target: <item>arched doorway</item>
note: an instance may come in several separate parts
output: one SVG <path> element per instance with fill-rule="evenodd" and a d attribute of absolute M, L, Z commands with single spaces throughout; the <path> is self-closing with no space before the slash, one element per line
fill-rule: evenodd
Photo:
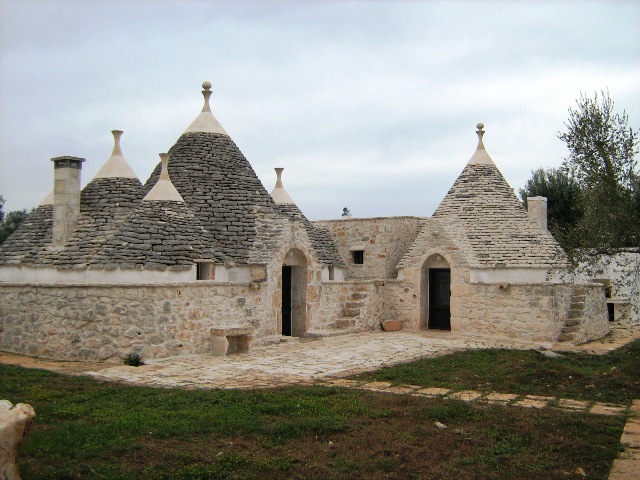
<path fill-rule="evenodd" d="M 281 326 L 280 331 L 282 335 L 289 336 L 301 336 L 306 330 L 306 302 L 307 280 L 307 264 L 305 256 L 299 249 L 291 249 L 286 255 L 283 262 L 281 282 L 282 288 L 281 311 Z"/>
<path fill-rule="evenodd" d="M 425 262 L 421 271 L 421 328 L 443 330 L 451 330 L 450 320 L 451 276 L 451 272 L 449 264 L 445 258 L 438 254 L 429 257 Z"/>

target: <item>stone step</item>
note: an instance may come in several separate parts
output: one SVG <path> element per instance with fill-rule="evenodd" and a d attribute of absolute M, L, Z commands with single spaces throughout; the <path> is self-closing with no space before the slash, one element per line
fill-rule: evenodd
<path fill-rule="evenodd" d="M 572 309 L 576 309 L 583 310 L 584 308 L 585 303 L 583 302 L 575 302 L 575 301 L 571 303 L 571 307 Z"/>
<path fill-rule="evenodd" d="M 565 326 L 568 327 L 579 325 L 581 324 L 581 320 L 576 318 L 577 319 L 567 319 L 565 322 Z"/>
<path fill-rule="evenodd" d="M 574 295 L 572 299 L 573 302 L 580 302 L 584 303 L 586 299 L 586 295 Z"/>
<path fill-rule="evenodd" d="M 358 317 L 360 314 L 360 308 L 355 308 L 353 309 L 344 309 L 342 313 L 342 317 Z"/>
<path fill-rule="evenodd" d="M 332 337 L 349 334 L 358 333 L 362 330 L 356 328 L 352 328 L 348 329 L 325 329 L 311 330 L 304 333 L 302 337 L 309 338 L 321 338 Z"/>
<path fill-rule="evenodd" d="M 573 341 L 574 339 L 574 335 L 570 333 L 561 333 L 558 338 L 559 343 L 560 342 L 564 342 Z"/>
<path fill-rule="evenodd" d="M 348 301 L 350 302 L 346 302 L 346 308 L 348 309 L 352 309 L 359 308 L 364 306 L 364 303 L 362 302 L 356 302 Z"/>
<path fill-rule="evenodd" d="M 579 325 L 574 325 L 576 326 L 566 326 L 561 328 L 561 332 L 564 333 L 571 333 L 578 332 L 580 329 Z"/>
<path fill-rule="evenodd" d="M 349 317 L 345 318 L 338 318 L 335 322 L 335 327 L 338 329 L 352 328 L 355 327 L 356 323 L 356 319 L 353 317 Z"/>
<path fill-rule="evenodd" d="M 367 298 L 368 294 L 366 293 L 354 293 L 351 296 L 353 301 L 354 300 L 359 300 Z"/>
<path fill-rule="evenodd" d="M 568 318 L 571 319 L 578 319 L 582 318 L 583 314 L 583 311 L 581 310 L 575 310 L 573 309 L 569 311 L 569 315 Z"/>
<path fill-rule="evenodd" d="M 573 290 L 573 294 L 576 295 L 584 295 L 585 292 L 584 287 L 580 286 L 574 286 Z"/>

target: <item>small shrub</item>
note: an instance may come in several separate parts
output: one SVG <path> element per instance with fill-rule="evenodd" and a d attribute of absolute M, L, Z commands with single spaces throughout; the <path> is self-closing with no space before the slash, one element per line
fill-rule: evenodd
<path fill-rule="evenodd" d="M 124 360 L 124 364 L 127 365 L 137 367 L 143 365 L 144 365 L 144 363 L 138 353 L 132 352 L 127 355 Z"/>

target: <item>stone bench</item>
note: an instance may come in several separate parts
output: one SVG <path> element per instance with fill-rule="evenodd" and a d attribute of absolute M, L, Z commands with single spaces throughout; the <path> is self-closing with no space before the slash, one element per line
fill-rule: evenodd
<path fill-rule="evenodd" d="M 211 334 L 212 354 L 215 356 L 225 356 L 231 353 L 247 353 L 249 352 L 253 334 L 253 327 L 227 327 L 223 328 L 212 328 L 210 332 Z"/>

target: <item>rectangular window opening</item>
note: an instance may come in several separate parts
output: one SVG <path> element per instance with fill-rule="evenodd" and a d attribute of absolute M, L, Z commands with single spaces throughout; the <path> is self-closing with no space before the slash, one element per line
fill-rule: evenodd
<path fill-rule="evenodd" d="M 352 256 L 353 264 L 363 265 L 364 263 L 364 250 L 353 250 L 352 252 Z"/>
<path fill-rule="evenodd" d="M 212 268 L 214 264 L 209 262 L 199 262 L 195 265 L 197 265 L 197 280 L 211 280 L 214 269 Z"/>

